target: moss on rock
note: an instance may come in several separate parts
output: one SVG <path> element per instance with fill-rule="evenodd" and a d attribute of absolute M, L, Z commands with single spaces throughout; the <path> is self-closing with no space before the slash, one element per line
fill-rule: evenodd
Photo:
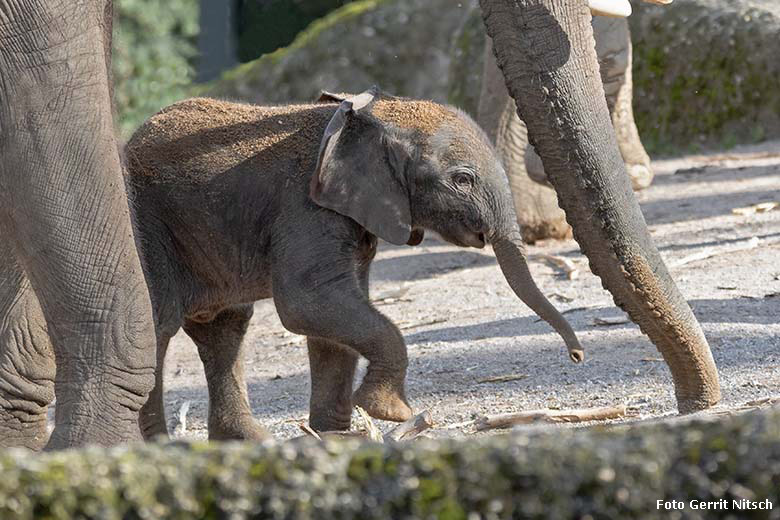
<path fill-rule="evenodd" d="M 780 3 L 770 0 L 678 0 L 667 6 L 637 5 L 637 12 L 630 18 L 634 53 L 634 104 L 637 123 L 644 142 L 654 151 L 686 151 L 703 147 L 726 146 L 741 142 L 753 142 L 780 135 L 780 91 L 777 87 L 780 68 Z"/>
<path fill-rule="evenodd" d="M 32 456 L 20 449 L 0 452 L 0 518 L 36 519 L 105 518 L 301 518 L 305 519 L 468 518 L 667 518 L 669 512 L 656 509 L 656 500 L 728 500 L 730 509 L 719 511 L 682 510 L 686 518 L 740 517 L 779 518 L 780 497 L 780 409 L 755 412 L 717 421 L 677 421 L 647 425 L 579 430 L 523 430 L 507 435 L 470 440 L 421 441 L 396 445 L 331 440 L 321 444 L 308 438 L 283 443 L 245 444 L 166 443 L 107 449 L 93 448 Z M 777 508 L 771 511 L 733 510 L 731 500 L 745 498 L 754 501 L 770 500 Z"/>

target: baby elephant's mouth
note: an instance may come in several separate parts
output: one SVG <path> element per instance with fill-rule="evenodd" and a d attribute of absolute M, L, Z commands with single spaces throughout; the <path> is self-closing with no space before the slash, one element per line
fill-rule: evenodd
<path fill-rule="evenodd" d="M 479 233 L 469 232 L 463 235 L 463 241 L 464 245 L 477 248 L 484 248 L 486 242 L 484 233 Z"/>

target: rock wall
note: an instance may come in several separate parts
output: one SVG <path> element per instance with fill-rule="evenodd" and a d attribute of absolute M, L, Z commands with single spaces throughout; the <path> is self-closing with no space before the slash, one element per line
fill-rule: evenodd
<path fill-rule="evenodd" d="M 260 103 L 278 103 L 316 99 L 321 90 L 357 92 L 376 84 L 389 93 L 411 97 L 433 99 L 444 103 L 447 99 L 450 46 L 453 32 L 474 8 L 473 0 L 364 0 L 349 4 L 313 24 L 298 37 L 292 45 L 229 71 L 218 81 L 206 87 L 207 94 Z"/>
<path fill-rule="evenodd" d="M 720 147 L 742 142 L 753 142 L 780 136 L 780 4 L 774 0 L 677 0 L 665 8 L 637 3 L 635 13 L 630 19 L 634 49 L 635 116 L 643 141 L 654 150 L 694 150 L 700 147 Z"/>
<path fill-rule="evenodd" d="M 634 48 L 635 115 L 642 139 L 649 150 L 664 153 L 684 152 L 703 147 L 716 147 L 780 137 L 780 59 L 780 3 L 773 0 L 677 0 L 669 6 L 654 6 L 636 2 L 634 15 L 630 18 Z M 315 98 L 320 89 L 354 92 L 375 84 L 392 94 L 450 102 L 475 115 L 483 66 L 484 33 L 476 0 L 363 0 L 347 5 L 310 26 L 291 46 L 227 72 L 222 79 L 205 87 L 206 94 L 255 102 L 278 103 Z"/>

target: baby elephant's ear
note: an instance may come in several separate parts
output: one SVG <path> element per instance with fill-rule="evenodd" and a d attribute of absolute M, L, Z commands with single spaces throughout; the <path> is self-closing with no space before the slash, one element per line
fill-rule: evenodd
<path fill-rule="evenodd" d="M 368 113 L 377 91 L 372 89 L 361 94 L 343 100 L 326 127 L 321 143 L 317 165 L 310 184 L 310 195 L 313 201 L 319 205 L 351 218 L 373 234 L 391 243 L 398 245 L 406 244 L 412 231 L 409 195 L 401 180 L 403 165 L 399 153 L 386 137 L 383 125 Z"/>
<path fill-rule="evenodd" d="M 320 95 L 316 101 L 319 103 L 340 103 L 348 98 L 348 94 L 339 94 L 326 91 L 321 91 Z"/>

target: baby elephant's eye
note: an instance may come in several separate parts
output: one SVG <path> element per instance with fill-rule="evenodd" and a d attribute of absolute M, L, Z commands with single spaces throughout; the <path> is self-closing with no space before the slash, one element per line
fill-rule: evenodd
<path fill-rule="evenodd" d="M 464 171 L 457 171 L 452 174 L 452 180 L 458 187 L 465 188 L 469 188 L 473 186 L 474 180 L 473 176 L 470 172 Z"/>

